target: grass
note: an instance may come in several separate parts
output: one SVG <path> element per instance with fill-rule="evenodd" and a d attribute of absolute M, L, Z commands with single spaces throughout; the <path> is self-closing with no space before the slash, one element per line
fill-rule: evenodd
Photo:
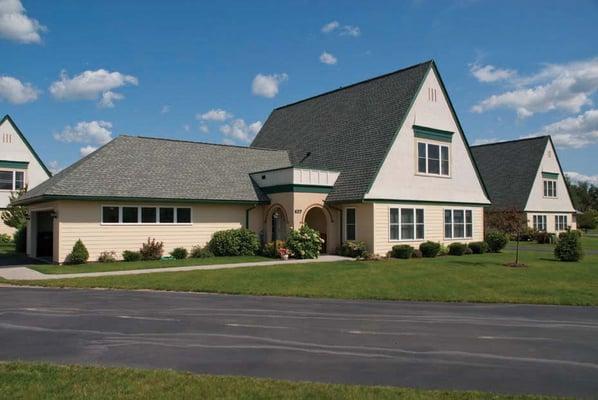
<path fill-rule="evenodd" d="M 207 399 L 339 399 L 356 400 L 361 399 L 442 400 L 476 400 L 481 399 L 508 400 L 526 400 L 555 399 L 552 397 L 521 395 L 500 395 L 478 392 L 469 392 L 411 389 L 375 386 L 366 386 L 280 381 L 268 379 L 241 377 L 200 375 L 163 370 L 150 370 L 72 366 L 62 366 L 46 364 L 10 362 L 0 364 L 0 398 L 9 399 L 85 399 L 89 400 L 100 399 Z"/>
<path fill-rule="evenodd" d="M 267 261 L 271 261 L 273 259 L 259 256 L 235 256 L 231 257 L 190 258 L 178 260 L 166 260 L 144 261 L 129 262 L 97 263 L 99 262 L 77 265 L 54 265 L 50 264 L 30 266 L 30 268 L 42 273 L 48 274 L 84 273 L 128 270 L 165 268 L 174 267 L 206 265 Z"/>

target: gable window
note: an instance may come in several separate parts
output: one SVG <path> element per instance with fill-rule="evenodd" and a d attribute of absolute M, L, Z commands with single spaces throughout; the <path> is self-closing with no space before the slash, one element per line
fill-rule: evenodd
<path fill-rule="evenodd" d="M 423 174 L 434 175 L 449 176 L 449 147 L 446 145 L 442 145 L 424 142 L 418 142 L 417 147 L 418 155 L 417 153 L 418 165 L 418 173 Z"/>
<path fill-rule="evenodd" d="M 9 171 L 3 170 L 5 171 L 0 171 L 0 190 L 11 190 L 9 191 L 19 190 L 25 187 L 25 175 L 23 171 Z"/>
<path fill-rule="evenodd" d="M 424 239 L 424 209 L 404 208 L 389 208 L 389 237 L 391 241 L 406 240 L 417 240 Z"/>
<path fill-rule="evenodd" d="M 129 206 L 101 206 L 101 223 L 106 224 L 190 224 L 192 220 L 190 207 L 151 207 Z"/>
<path fill-rule="evenodd" d="M 547 219 L 546 215 L 534 215 L 533 218 L 533 229 L 537 230 L 538 231 L 546 231 L 547 223 Z"/>
<path fill-rule="evenodd" d="M 555 198 L 557 197 L 557 190 L 556 185 L 557 181 L 555 180 L 549 180 L 545 179 L 543 182 L 544 188 L 544 197 Z"/>
<path fill-rule="evenodd" d="M 356 240 L 356 208 L 345 208 L 345 240 Z"/>
<path fill-rule="evenodd" d="M 555 218 L 555 230 L 558 231 L 563 231 L 567 230 L 568 226 L 567 215 L 556 215 Z"/>
<path fill-rule="evenodd" d="M 444 214 L 444 237 L 447 239 L 464 239 L 473 237 L 473 219 L 472 210 L 462 209 L 445 209 Z"/>

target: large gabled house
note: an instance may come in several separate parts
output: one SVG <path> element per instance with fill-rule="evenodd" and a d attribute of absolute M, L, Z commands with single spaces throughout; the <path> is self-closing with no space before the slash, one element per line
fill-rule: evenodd
<path fill-rule="evenodd" d="M 374 254 L 385 254 L 396 244 L 416 245 L 427 240 L 445 242 L 482 240 L 484 209 L 490 202 L 457 117 L 434 62 L 430 61 L 309 98 L 274 110 L 249 148 L 153 138 L 121 136 L 61 172 L 20 199 L 31 211 L 28 254 L 38 255 L 49 246 L 36 242 L 41 224 L 52 229 L 52 259 L 57 262 L 63 261 L 78 238 L 85 243 L 93 260 L 100 252 L 136 249 L 150 236 L 163 241 L 166 249 L 207 243 L 214 231 L 245 226 L 259 234 L 263 241 L 284 239 L 288 230 L 306 224 L 318 230 L 325 240 L 324 251 L 333 252 L 346 240 L 362 240 Z"/>
<path fill-rule="evenodd" d="M 530 227 L 536 230 L 555 233 L 569 229 L 576 229 L 576 214 L 554 144 L 549 136 L 538 137 L 474 146 L 471 149 L 493 204 L 486 212 L 498 212 L 506 210 L 516 210 L 525 213 Z"/>

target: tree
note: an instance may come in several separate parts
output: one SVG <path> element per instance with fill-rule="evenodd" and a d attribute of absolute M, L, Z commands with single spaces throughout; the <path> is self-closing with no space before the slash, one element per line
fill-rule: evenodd
<path fill-rule="evenodd" d="M 577 224 L 578 228 L 585 231 L 595 229 L 598 225 L 598 211 L 594 210 L 587 210 L 582 214 L 578 215 L 577 220 Z"/>
<path fill-rule="evenodd" d="M 516 254 L 515 265 L 519 265 L 519 243 L 521 234 L 527 227 L 527 219 L 526 214 L 515 209 L 509 209 L 490 213 L 487 223 L 487 228 L 500 231 L 507 234 L 516 239 Z"/>
<path fill-rule="evenodd" d="M 1 217 L 5 224 L 14 228 L 19 229 L 26 226 L 28 214 L 27 209 L 23 206 L 14 205 L 13 202 L 20 198 L 27 190 L 27 187 L 25 187 L 15 192 L 11 192 L 9 198 L 9 204 L 6 209 L 2 212 Z"/>

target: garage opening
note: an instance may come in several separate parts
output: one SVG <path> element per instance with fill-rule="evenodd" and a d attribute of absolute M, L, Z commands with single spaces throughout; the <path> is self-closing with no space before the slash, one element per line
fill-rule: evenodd
<path fill-rule="evenodd" d="M 34 242 L 32 249 L 36 257 L 45 258 L 52 260 L 53 256 L 53 240 L 54 236 L 53 227 L 54 213 L 51 209 L 47 211 L 38 211 L 32 213 L 32 238 Z"/>

